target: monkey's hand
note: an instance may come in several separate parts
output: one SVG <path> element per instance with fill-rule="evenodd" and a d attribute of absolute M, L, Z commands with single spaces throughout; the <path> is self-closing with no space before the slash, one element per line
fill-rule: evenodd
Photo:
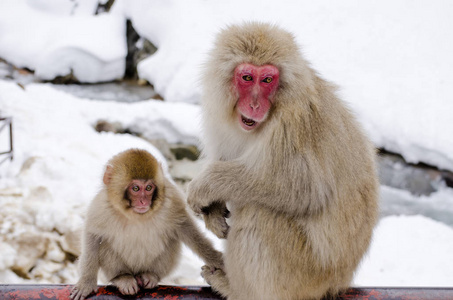
<path fill-rule="evenodd" d="M 212 192 L 208 183 L 204 178 L 205 176 L 202 175 L 192 180 L 188 187 L 187 198 L 187 202 L 190 208 L 198 215 L 202 215 L 204 209 L 210 206 L 215 200 L 211 198 Z"/>
<path fill-rule="evenodd" d="M 220 200 L 214 186 L 214 182 L 217 182 L 218 175 L 222 176 L 223 172 L 215 172 L 209 168 L 203 173 L 192 181 L 188 187 L 188 193 L 187 202 L 191 209 L 198 215 L 202 215 L 207 228 L 215 234 L 219 238 L 226 238 L 228 233 L 229 227 L 225 219 L 229 216 L 229 212 L 224 201 Z"/>
<path fill-rule="evenodd" d="M 78 283 L 74 286 L 72 290 L 71 289 L 70 298 L 73 300 L 83 300 L 89 295 L 93 293 L 96 293 L 98 289 L 96 280 L 86 280 L 80 279 Z"/>
<path fill-rule="evenodd" d="M 215 202 L 210 206 L 202 209 L 203 217 L 204 223 L 205 221 L 206 228 L 213 232 L 218 238 L 222 239 L 226 239 L 228 234 L 229 229 L 229 225 L 227 224 L 226 220 L 230 215 L 230 213 L 226 206 L 225 202 Z"/>

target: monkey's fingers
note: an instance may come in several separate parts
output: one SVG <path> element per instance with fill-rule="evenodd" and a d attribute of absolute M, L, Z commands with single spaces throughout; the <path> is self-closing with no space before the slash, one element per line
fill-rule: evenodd
<path fill-rule="evenodd" d="M 89 295 L 98 291 L 98 288 L 84 287 L 80 287 L 76 285 L 76 287 L 75 285 L 71 291 L 70 296 L 70 298 L 73 300 L 83 300 Z"/>
<path fill-rule="evenodd" d="M 223 213 L 223 217 L 225 218 L 229 218 L 231 216 L 230 212 L 226 207 Z"/>
<path fill-rule="evenodd" d="M 139 290 L 139 286 L 137 282 L 136 278 L 131 275 L 123 275 L 118 277 L 117 277 L 112 280 L 112 284 L 117 287 L 120 292 L 124 295 L 135 295 Z"/>
<path fill-rule="evenodd" d="M 140 275 L 139 275 L 135 277 L 137 282 L 138 286 L 142 288 L 144 287 L 144 283 Z"/>
<path fill-rule="evenodd" d="M 202 268 L 201 276 L 203 277 L 208 284 L 212 285 L 212 281 L 217 279 L 216 278 L 226 277 L 224 276 L 226 276 L 225 272 L 221 269 L 218 269 L 214 267 L 206 265 L 205 264 Z"/>
<path fill-rule="evenodd" d="M 202 266 L 202 268 L 201 275 L 206 282 L 210 285 L 211 285 L 210 279 L 212 274 L 214 273 L 215 269 L 213 271 L 212 268 L 206 265 L 204 266 Z"/>
<path fill-rule="evenodd" d="M 203 274 L 208 272 L 213 273 L 216 269 L 216 268 L 212 266 L 205 265 L 201 267 L 202 271 L 202 273 L 201 273 L 203 277 Z"/>
<path fill-rule="evenodd" d="M 218 238 L 222 239 L 226 239 L 229 231 L 229 226 L 226 221 L 226 220 L 223 216 L 223 214 L 215 213 L 214 212 L 203 216 L 204 222 L 205 220 L 206 228 L 208 229 L 215 234 Z"/>
<path fill-rule="evenodd" d="M 135 277 L 139 286 L 145 289 L 151 289 L 157 286 L 159 281 L 159 280 L 158 276 L 152 273 L 143 273 Z"/>

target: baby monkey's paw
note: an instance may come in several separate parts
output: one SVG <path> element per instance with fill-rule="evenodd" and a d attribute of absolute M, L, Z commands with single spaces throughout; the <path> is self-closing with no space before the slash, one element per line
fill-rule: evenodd
<path fill-rule="evenodd" d="M 98 288 L 95 280 L 90 282 L 86 281 L 80 281 L 75 285 L 71 291 L 70 296 L 71 300 L 83 300 L 89 295 L 93 293 L 97 292 Z"/>
<path fill-rule="evenodd" d="M 151 289 L 157 286 L 159 281 L 159 279 L 157 275 L 153 274 L 154 273 L 146 272 L 148 273 L 143 273 L 136 276 L 136 278 L 138 285 L 142 288 L 147 289 Z"/>
<path fill-rule="evenodd" d="M 122 275 L 115 278 L 111 281 L 113 285 L 117 287 L 121 294 L 126 295 L 136 295 L 139 290 L 139 286 L 134 276 L 130 275 Z"/>

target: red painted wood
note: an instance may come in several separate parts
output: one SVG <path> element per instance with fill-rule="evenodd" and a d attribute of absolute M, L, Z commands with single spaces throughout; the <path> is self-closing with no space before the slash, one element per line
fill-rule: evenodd
<path fill-rule="evenodd" d="M 453 288 L 352 288 L 335 298 L 338 300 L 438 300 L 453 300 Z M 154 289 L 141 291 L 135 296 L 124 296 L 119 293 L 116 288 L 109 286 L 100 286 L 98 293 L 89 297 L 89 299 L 156 299 L 177 300 L 200 299 L 204 300 L 223 299 L 217 295 L 209 287 L 201 286 L 160 286 Z M 28 299 L 32 300 L 65 299 L 69 299 L 69 295 L 73 285 L 30 285 L 8 284 L 0 284 L 0 299 L 5 300 L 15 300 Z"/>

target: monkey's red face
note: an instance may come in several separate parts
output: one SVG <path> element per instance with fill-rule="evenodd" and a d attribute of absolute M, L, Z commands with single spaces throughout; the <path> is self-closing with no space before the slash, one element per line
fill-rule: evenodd
<path fill-rule="evenodd" d="M 152 202 L 156 187 L 152 180 L 143 180 L 133 179 L 127 188 L 126 193 L 127 198 L 133 211 L 137 213 L 142 214 L 146 213 L 151 207 Z"/>
<path fill-rule="evenodd" d="M 244 63 L 237 66 L 234 72 L 234 87 L 238 93 L 239 97 L 236 108 L 240 125 L 244 130 L 249 131 L 255 128 L 265 121 L 274 101 L 275 94 L 278 87 L 279 77 L 279 71 L 275 66 L 271 65 L 256 66 L 248 63 Z"/>

